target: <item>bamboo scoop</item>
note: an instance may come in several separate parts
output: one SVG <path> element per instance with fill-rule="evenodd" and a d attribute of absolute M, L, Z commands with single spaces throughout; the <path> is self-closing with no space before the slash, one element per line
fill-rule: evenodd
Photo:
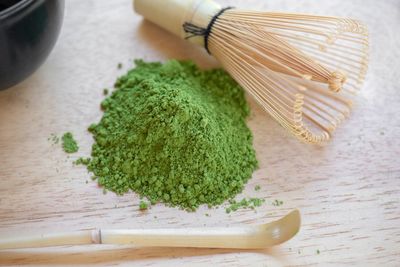
<path fill-rule="evenodd" d="M 289 240 L 299 231 L 300 225 L 300 214 L 298 210 L 294 210 L 277 221 L 259 225 L 227 228 L 198 228 L 156 229 L 109 230 L 88 230 L 73 232 L 67 232 L 52 234 L 40 234 L 31 236 L 17 237 L 6 239 L 0 239 L 0 249 L 32 248 L 71 245 L 100 244 L 130 244 L 138 246 L 151 247 L 182 247 L 215 248 L 250 249 L 260 249 L 280 244 Z"/>

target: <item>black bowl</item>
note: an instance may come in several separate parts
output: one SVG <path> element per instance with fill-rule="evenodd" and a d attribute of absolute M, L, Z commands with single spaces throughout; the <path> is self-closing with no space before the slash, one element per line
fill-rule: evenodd
<path fill-rule="evenodd" d="M 64 0 L 0 0 L 0 90 L 8 88 L 22 81 L 35 71 L 45 60 L 52 49 L 58 37 L 63 18 L 64 8 Z"/>

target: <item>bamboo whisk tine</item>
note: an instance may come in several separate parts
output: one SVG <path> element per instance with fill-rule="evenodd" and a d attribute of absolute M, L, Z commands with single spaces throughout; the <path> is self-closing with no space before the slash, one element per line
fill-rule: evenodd
<path fill-rule="evenodd" d="M 334 130 L 350 112 L 352 95 L 358 91 L 366 75 L 368 63 L 368 32 L 366 27 L 358 21 L 344 18 L 285 13 L 251 11 L 236 9 L 223 9 L 211 0 L 135 0 L 135 10 L 154 23 L 196 44 L 204 46 L 208 52 L 221 62 L 223 66 L 249 94 L 253 96 L 262 107 L 285 128 L 303 141 L 311 143 L 319 143 L 329 140 Z"/>

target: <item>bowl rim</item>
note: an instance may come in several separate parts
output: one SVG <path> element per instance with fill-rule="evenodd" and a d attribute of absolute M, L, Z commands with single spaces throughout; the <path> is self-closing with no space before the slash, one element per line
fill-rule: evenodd
<path fill-rule="evenodd" d="M 13 5 L 1 11 L 0 12 L 0 20 L 1 20 L 13 15 L 13 14 L 17 13 L 36 0 L 21 0 L 19 1 Z"/>

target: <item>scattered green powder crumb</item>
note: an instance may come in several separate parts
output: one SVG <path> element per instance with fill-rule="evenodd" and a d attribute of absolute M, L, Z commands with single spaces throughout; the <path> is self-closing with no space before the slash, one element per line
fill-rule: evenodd
<path fill-rule="evenodd" d="M 256 190 L 254 191 L 259 191 L 261 189 L 260 185 L 256 185 L 254 189 Z"/>
<path fill-rule="evenodd" d="M 81 157 L 79 158 L 73 162 L 73 164 L 78 165 L 85 165 L 89 164 L 90 160 L 90 158 L 85 158 Z"/>
<path fill-rule="evenodd" d="M 280 200 L 275 199 L 272 203 L 273 206 L 279 206 L 283 205 L 284 202 Z"/>
<path fill-rule="evenodd" d="M 104 96 L 108 95 L 109 91 L 107 88 L 104 88 L 103 91 L 103 95 L 106 95 Z"/>
<path fill-rule="evenodd" d="M 226 213 L 228 213 L 236 211 L 241 208 L 247 209 L 245 208 L 255 209 L 256 207 L 260 207 L 265 201 L 264 199 L 256 198 L 252 198 L 248 199 L 244 198 L 239 202 L 238 202 L 235 200 L 231 200 L 229 201 L 230 205 L 225 209 Z"/>
<path fill-rule="evenodd" d="M 73 153 L 77 152 L 79 148 L 76 141 L 74 139 L 72 133 L 68 132 L 62 136 L 62 146 L 65 152 L 68 153 Z"/>
<path fill-rule="evenodd" d="M 118 63 L 117 68 L 120 69 L 124 66 L 123 65 L 122 63 Z"/>
<path fill-rule="evenodd" d="M 50 141 L 54 144 L 58 144 L 60 140 L 60 139 L 56 134 L 52 133 L 51 133 L 50 137 L 47 139 Z"/>
<path fill-rule="evenodd" d="M 205 216 L 210 217 L 210 214 L 206 213 L 205 212 Z"/>
<path fill-rule="evenodd" d="M 222 204 L 226 200 L 232 198 L 241 192 L 257 166 L 257 162 L 252 144 L 252 135 L 245 122 L 250 112 L 242 88 L 224 71 L 220 69 L 200 71 L 194 63 L 190 62 L 172 60 L 165 63 L 147 63 L 137 60 L 135 69 L 130 70 L 115 83 L 116 90 L 100 104 L 105 113 L 99 123 L 90 125 L 89 130 L 93 134 L 95 141 L 92 147 L 91 158 L 86 164 L 88 169 L 97 178 L 99 185 L 120 195 L 131 190 L 148 199 L 152 203 L 161 202 L 188 210 L 195 210 L 199 205 L 206 204 L 210 207 Z"/>
<path fill-rule="evenodd" d="M 139 209 L 142 210 L 147 210 L 148 208 L 148 203 L 147 203 L 144 201 L 140 201 L 139 205 Z"/>
<path fill-rule="evenodd" d="M 318 248 L 316 251 L 317 254 L 320 254 L 320 250 Z"/>

